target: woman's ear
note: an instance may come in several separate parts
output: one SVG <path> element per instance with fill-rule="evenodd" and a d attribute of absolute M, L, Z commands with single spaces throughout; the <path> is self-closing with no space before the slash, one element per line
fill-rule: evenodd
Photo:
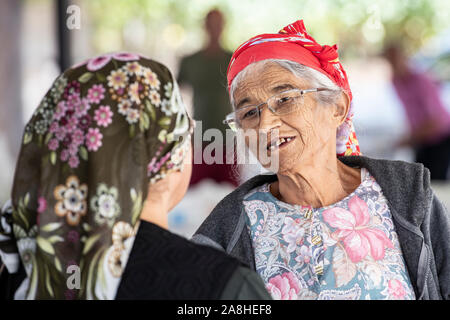
<path fill-rule="evenodd" d="M 333 115 L 334 118 L 336 122 L 336 125 L 339 126 L 344 122 L 350 109 L 350 99 L 348 95 L 345 91 L 342 91 L 340 97 L 335 104 L 335 111 Z"/>

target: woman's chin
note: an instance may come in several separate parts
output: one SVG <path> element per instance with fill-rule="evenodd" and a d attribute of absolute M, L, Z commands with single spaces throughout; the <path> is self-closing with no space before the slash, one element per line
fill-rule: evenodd
<path fill-rule="evenodd" d="M 291 171 L 298 165 L 301 160 L 299 157 L 299 155 L 284 157 L 284 155 L 278 154 L 278 157 L 274 157 L 269 159 L 272 160 L 266 164 L 260 163 L 263 168 L 271 172 L 278 174 L 282 174 L 282 173 Z"/>

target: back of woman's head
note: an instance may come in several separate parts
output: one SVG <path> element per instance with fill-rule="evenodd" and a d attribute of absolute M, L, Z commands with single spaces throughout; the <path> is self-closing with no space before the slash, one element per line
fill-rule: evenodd
<path fill-rule="evenodd" d="M 190 133 L 193 125 L 186 112 L 173 76 L 164 65 L 138 55 L 129 53 L 105 54 L 65 71 L 57 78 L 26 126 L 15 175 L 12 197 L 14 236 L 29 279 L 27 294 L 29 298 L 56 298 L 73 297 L 84 298 L 107 297 L 108 284 L 119 279 L 126 261 L 123 252 L 129 238 L 135 233 L 143 202 L 147 196 L 148 185 L 161 179 L 172 170 L 181 170 L 184 158 L 190 147 Z M 69 289 L 66 283 L 69 276 L 66 271 L 70 264 L 80 268 L 81 277 L 80 290 Z"/>

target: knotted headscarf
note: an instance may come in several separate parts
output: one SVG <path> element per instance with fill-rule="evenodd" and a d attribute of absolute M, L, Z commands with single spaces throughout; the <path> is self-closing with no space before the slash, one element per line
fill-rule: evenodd
<path fill-rule="evenodd" d="M 115 53 L 94 58 L 66 71 L 57 78 L 26 126 L 14 180 L 11 210 L 5 209 L 2 219 L 0 249 L 12 256 L 11 241 L 15 243 L 27 275 L 18 292 L 20 298 L 43 299 L 113 299 L 133 241 L 143 203 L 147 196 L 148 185 L 162 178 L 172 170 L 181 170 L 184 157 L 189 152 L 192 123 L 186 112 L 173 76 L 164 65 L 135 54 L 127 53 Z"/>
<path fill-rule="evenodd" d="M 339 60 L 337 45 L 330 46 L 326 45 L 321 45 L 311 36 L 307 32 L 304 25 L 303 20 L 299 20 L 285 27 L 276 34 L 262 34 L 254 37 L 245 42 L 237 48 L 232 57 L 227 70 L 227 77 L 228 87 L 229 89 L 234 78 L 244 69 L 252 63 L 268 59 L 281 59 L 293 61 L 311 68 L 320 72 L 332 80 L 335 84 L 343 89 L 348 95 L 351 101 L 353 97 L 345 70 Z M 351 107 L 344 123 L 338 128 L 337 137 L 337 155 L 360 155 L 360 148 L 356 136 L 352 120 L 354 114 Z"/>

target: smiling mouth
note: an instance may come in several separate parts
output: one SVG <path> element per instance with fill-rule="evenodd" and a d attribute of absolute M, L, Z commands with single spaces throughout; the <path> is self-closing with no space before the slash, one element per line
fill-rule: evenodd
<path fill-rule="evenodd" d="M 272 141 L 267 145 L 267 149 L 268 151 L 272 151 L 283 148 L 294 140 L 295 140 L 295 137 L 282 137 L 277 140 Z"/>

